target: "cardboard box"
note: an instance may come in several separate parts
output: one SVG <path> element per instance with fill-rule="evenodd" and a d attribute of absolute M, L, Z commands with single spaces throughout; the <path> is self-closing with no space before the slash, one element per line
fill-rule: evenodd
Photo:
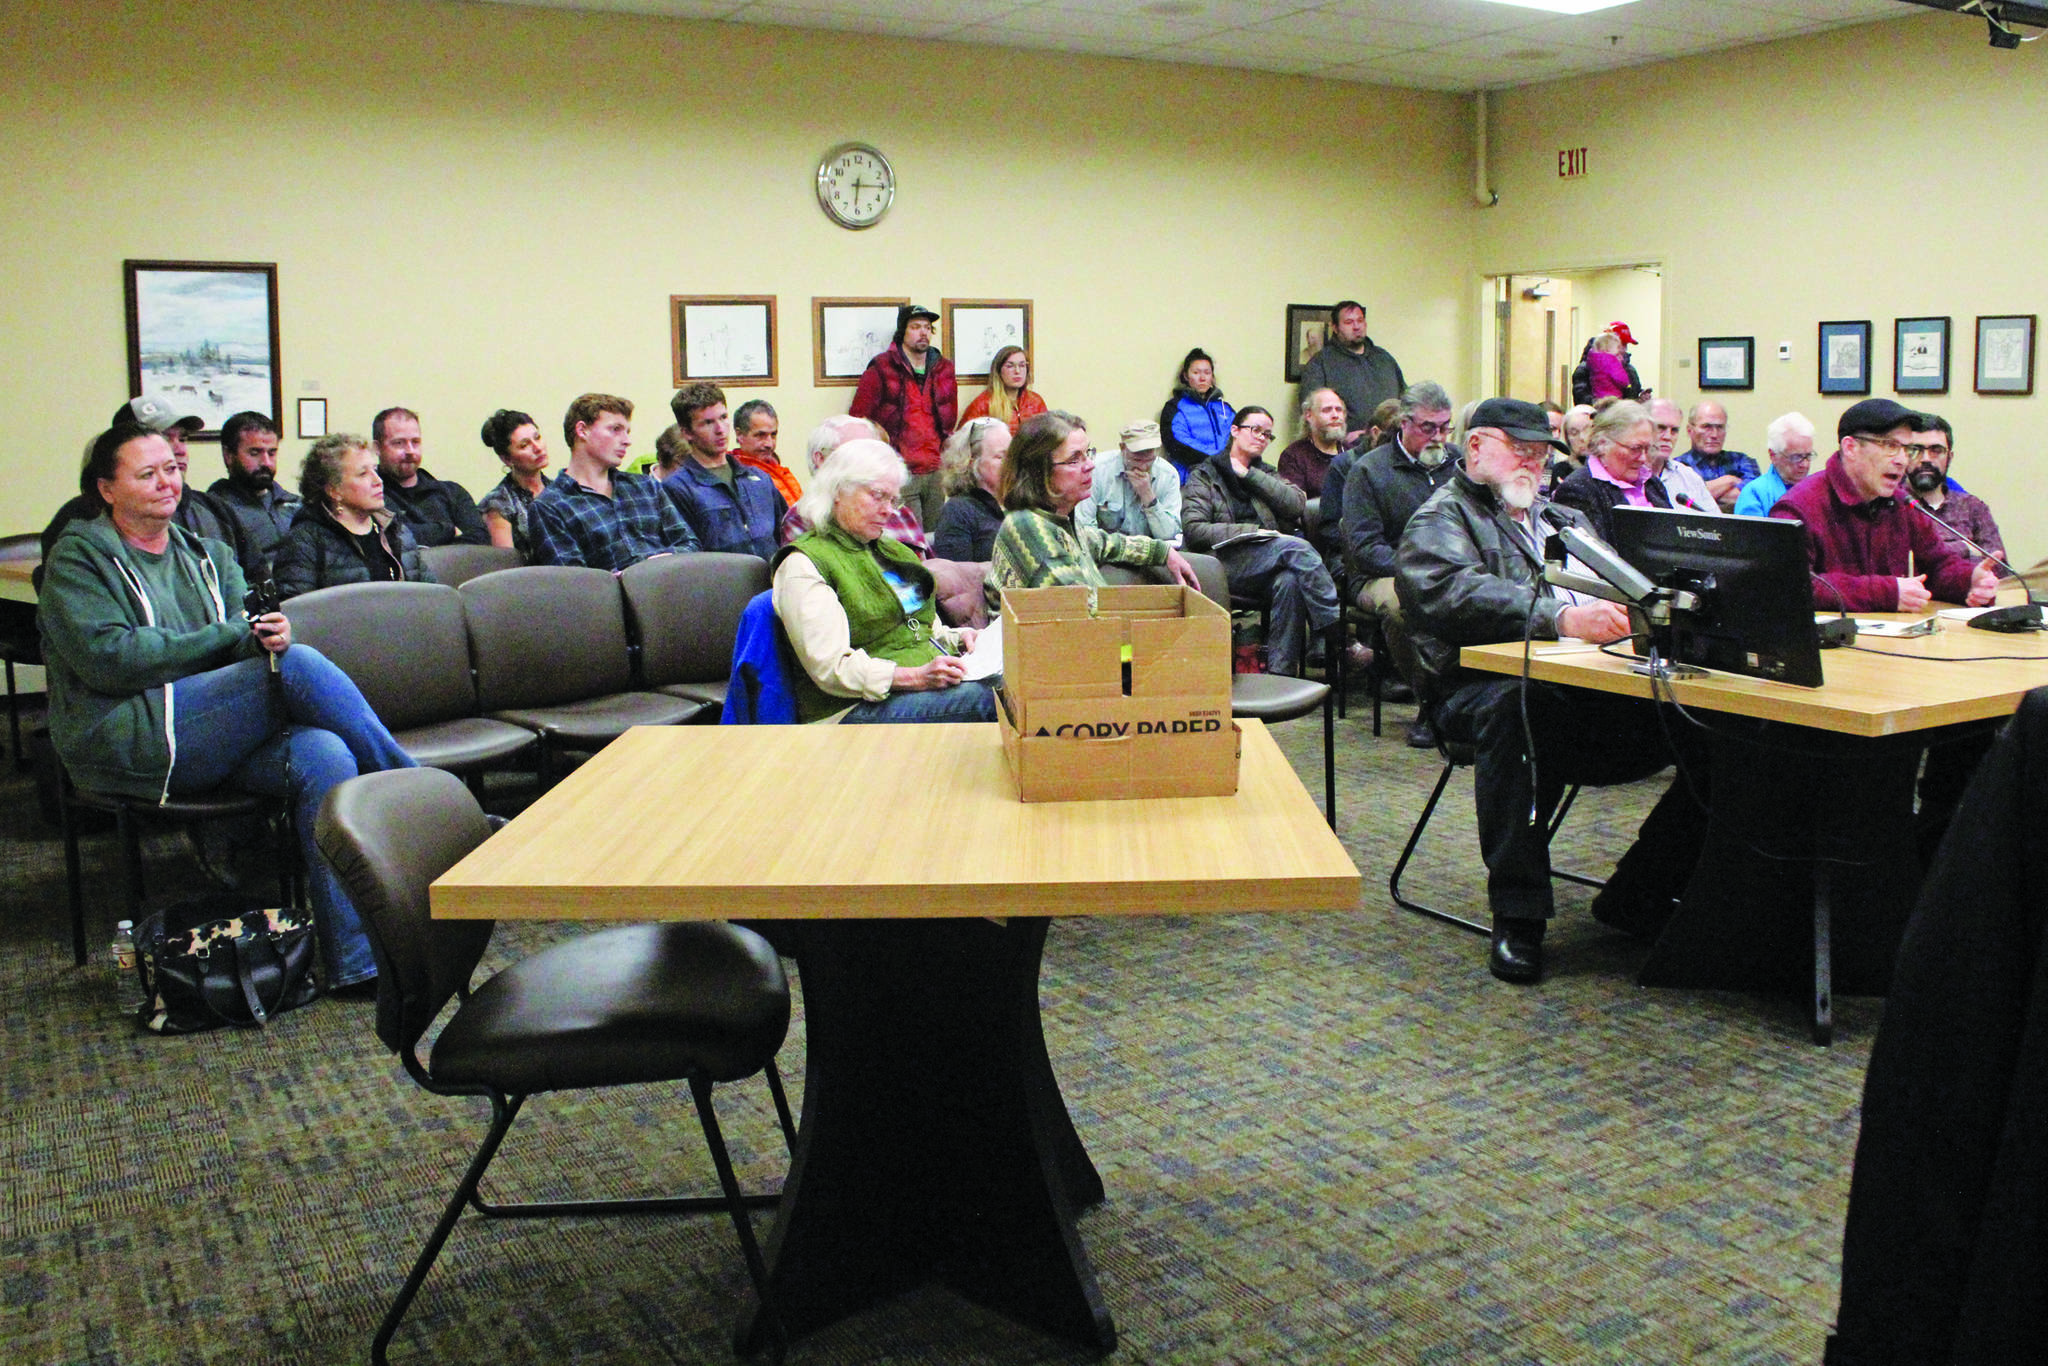
<path fill-rule="evenodd" d="M 1240 733 L 1231 716 L 1230 615 L 1193 589 L 1142 585 L 1099 588 L 1063 587 L 1005 591 L 1001 616 L 1004 668 L 999 721 L 1010 769 L 1025 802 L 1228 795 L 1237 791 Z"/>

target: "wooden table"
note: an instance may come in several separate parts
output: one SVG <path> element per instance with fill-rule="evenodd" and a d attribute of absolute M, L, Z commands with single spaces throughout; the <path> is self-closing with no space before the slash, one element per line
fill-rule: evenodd
<path fill-rule="evenodd" d="M 1714 744 L 1713 797 L 1716 813 L 1698 870 L 1639 978 L 1646 986 L 1805 990 L 1810 955 L 1814 1039 L 1830 1041 L 1834 990 L 1881 994 L 1921 875 L 1912 841 L 1914 780 L 1923 744 L 1985 727 L 2013 713 L 2028 690 L 2048 684 L 2048 633 L 1998 634 L 1943 620 L 1933 635 L 1906 639 L 1859 637 L 1859 647 L 1823 652 L 1824 686 L 1812 689 L 1724 674 L 1657 682 L 1655 695 L 1692 709 L 1762 723 L 1719 736 Z M 1650 699 L 1653 684 L 1623 660 L 1575 642 L 1536 642 L 1528 669 L 1533 679 Z M 1461 662 L 1470 669 L 1520 675 L 1524 648 L 1516 642 L 1462 649 Z M 1854 917 L 1838 928 L 1833 911 L 1837 902 L 1854 908 Z M 1861 619 L 1914 620 L 1912 615 L 1861 613 Z M 1789 857 L 1763 846 L 1805 851 Z"/>
<path fill-rule="evenodd" d="M 1116 1332 L 1074 1225 L 1074 1210 L 1103 1199 L 1102 1185 L 1070 1122 L 1044 1047 L 1036 987 L 1048 916 L 1349 909 L 1358 903 L 1359 875 L 1264 727 L 1244 720 L 1240 789 L 1234 797 L 1029 804 L 1017 802 L 994 725 L 638 728 L 614 742 L 433 885 L 436 918 L 625 919 L 748 918 L 799 961 L 807 1031 L 806 1086 L 798 1142 L 767 1250 L 772 1295 L 788 1332 L 809 1332 L 932 1277 L 1008 1316 L 1108 1352 Z M 738 1331 L 743 1351 L 760 1345 L 765 1331 L 750 1308 Z"/>

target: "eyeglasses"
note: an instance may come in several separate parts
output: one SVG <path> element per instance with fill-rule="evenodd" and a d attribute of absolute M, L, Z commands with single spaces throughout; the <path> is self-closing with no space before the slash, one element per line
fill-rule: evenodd
<path fill-rule="evenodd" d="M 1098 458 L 1098 451 L 1092 447 L 1070 459 L 1051 461 L 1053 469 L 1062 469 L 1091 464 Z"/>
<path fill-rule="evenodd" d="M 1952 450 L 1948 445 L 1939 443 L 1931 444 L 1906 443 L 1905 448 L 1910 455 L 1918 459 L 1929 459 L 1949 456 Z"/>
<path fill-rule="evenodd" d="M 1654 441 L 1634 444 L 1627 444 L 1615 443 L 1613 448 L 1619 451 L 1631 454 L 1640 459 L 1645 459 L 1653 451 L 1660 448 Z"/>
<path fill-rule="evenodd" d="M 903 506 L 903 500 L 898 492 L 886 491 L 873 485 L 860 485 L 864 492 L 882 508 L 892 510 Z"/>
<path fill-rule="evenodd" d="M 1810 464 L 1812 459 L 1812 452 L 1793 453 L 1773 452 L 1775 459 L 1798 465 Z"/>
<path fill-rule="evenodd" d="M 1478 429 L 1480 433 L 1495 441 L 1524 463 L 1546 463 L 1552 449 L 1547 443 L 1541 443 L 1509 440 L 1505 435 L 1494 429 Z"/>
<path fill-rule="evenodd" d="M 1907 444 L 1888 438 L 1856 434 L 1849 437 L 1861 446 L 1868 446 L 1888 455 L 1901 453 L 1911 449 Z"/>
<path fill-rule="evenodd" d="M 1454 425 L 1452 421 L 1435 422 L 1423 421 L 1409 418 L 1402 421 L 1420 435 L 1426 437 L 1451 435 Z"/>
<path fill-rule="evenodd" d="M 1275 428 L 1269 427 L 1242 425 L 1237 429 L 1251 436 L 1270 441 L 1275 435 Z"/>

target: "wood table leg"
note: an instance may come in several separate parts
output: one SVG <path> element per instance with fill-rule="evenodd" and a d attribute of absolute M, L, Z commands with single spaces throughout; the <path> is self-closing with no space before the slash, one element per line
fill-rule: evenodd
<path fill-rule="evenodd" d="M 799 1141 L 766 1252 L 776 1312 L 791 1337 L 808 1333 L 932 1278 L 1013 1319 L 1106 1353 L 1116 1345 L 1115 1329 L 1073 1222 L 1075 1207 L 1101 1199 L 1101 1183 L 1070 1123 L 1047 1057 L 1038 1009 L 1037 980 L 1046 920 L 805 921 L 793 936 L 803 992 L 808 1058 Z M 768 1335 L 750 1307 L 736 1339 L 742 1352 L 764 1345 Z"/>

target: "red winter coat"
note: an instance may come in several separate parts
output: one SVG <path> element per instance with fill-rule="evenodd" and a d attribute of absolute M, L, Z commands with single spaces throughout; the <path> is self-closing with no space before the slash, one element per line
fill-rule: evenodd
<path fill-rule="evenodd" d="M 862 376 L 849 411 L 851 416 L 867 418 L 881 427 L 914 476 L 938 469 L 941 443 L 957 426 L 958 404 L 954 365 L 934 348 L 927 355 L 925 375 L 921 376 L 912 371 L 900 345 L 894 345 L 872 359 Z M 933 421 L 930 431 L 912 431 L 906 417 L 912 399 L 910 391 L 921 386 L 929 398 Z"/>

